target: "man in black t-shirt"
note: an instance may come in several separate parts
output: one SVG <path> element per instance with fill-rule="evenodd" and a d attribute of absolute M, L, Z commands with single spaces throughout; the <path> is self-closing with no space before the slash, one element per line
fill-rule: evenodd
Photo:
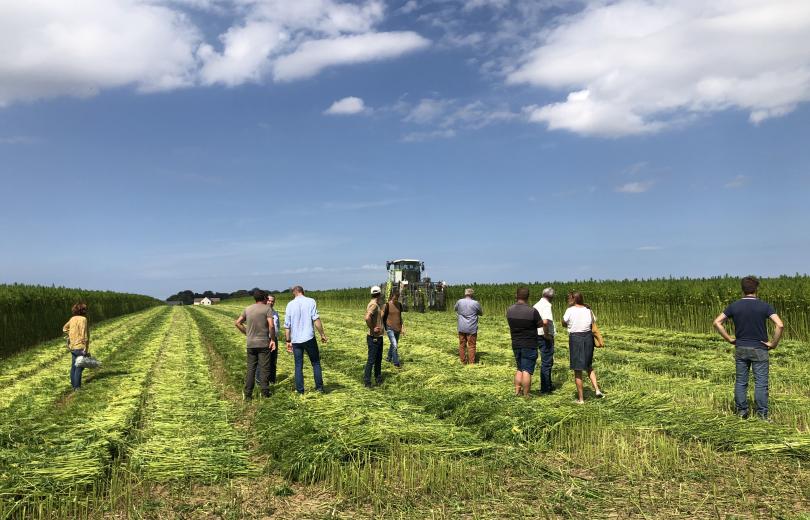
<path fill-rule="evenodd" d="M 515 395 L 528 397 L 531 386 L 531 379 L 535 368 L 538 355 L 537 351 L 538 339 L 537 330 L 544 325 L 537 309 L 528 305 L 529 291 L 525 286 L 517 289 L 516 300 L 518 301 L 507 309 L 506 315 L 510 330 L 512 345 L 517 367 L 514 380 L 515 390 Z"/>
<path fill-rule="evenodd" d="M 714 327 L 725 340 L 735 345 L 736 376 L 735 389 L 735 405 L 737 414 L 744 418 L 749 416 L 748 398 L 747 394 L 749 373 L 752 369 L 755 379 L 755 392 L 756 414 L 763 419 L 767 419 L 768 407 L 769 351 L 776 348 L 782 336 L 784 325 L 773 307 L 769 304 L 757 298 L 757 293 L 759 282 L 755 277 L 744 277 L 741 283 L 744 297 L 731 304 L 714 321 Z M 732 338 L 725 329 L 724 324 L 730 317 L 734 323 L 736 338 Z M 775 325 L 774 339 L 768 342 L 767 322 L 769 318 Z"/>

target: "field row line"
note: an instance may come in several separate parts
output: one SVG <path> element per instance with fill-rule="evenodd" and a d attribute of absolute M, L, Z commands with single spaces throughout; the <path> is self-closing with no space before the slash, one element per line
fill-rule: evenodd
<path fill-rule="evenodd" d="M 244 436 L 235 430 L 230 422 L 233 418 L 229 404 L 222 400 L 213 384 L 197 327 L 186 309 L 176 309 L 175 322 L 160 357 L 148 392 L 142 421 L 129 454 L 131 467 L 140 474 L 151 480 L 162 482 L 171 480 L 218 481 L 235 476 L 248 474 L 250 470 Z"/>
<path fill-rule="evenodd" d="M 0 501 L 18 508 L 32 501 L 67 494 L 72 491 L 101 488 L 114 459 L 124 453 L 133 427 L 138 422 L 148 381 L 160 352 L 165 343 L 172 326 L 169 309 L 165 309 L 158 314 L 159 320 L 140 334 L 134 342 L 119 350 L 99 372 L 94 382 L 46 412 L 31 415 L 15 414 L 13 418 L 6 416 L 0 425 L 0 467 L 11 468 L 0 489 Z"/>

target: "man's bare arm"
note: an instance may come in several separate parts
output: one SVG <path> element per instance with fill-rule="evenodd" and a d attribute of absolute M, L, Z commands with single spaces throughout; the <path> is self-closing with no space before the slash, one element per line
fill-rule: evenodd
<path fill-rule="evenodd" d="M 322 322 L 321 322 L 320 318 L 317 318 L 313 323 L 315 327 L 319 333 L 322 341 L 323 343 L 327 343 L 328 342 L 328 338 L 325 334 Z"/>
<path fill-rule="evenodd" d="M 769 342 L 762 342 L 769 349 L 775 349 L 780 341 L 783 334 L 784 329 L 784 325 L 778 314 L 774 314 L 770 316 L 771 321 L 775 324 L 775 330 L 773 339 Z"/>
<path fill-rule="evenodd" d="M 245 319 L 242 315 L 235 321 L 235 324 L 236 328 L 240 330 L 240 332 L 241 332 L 246 335 L 246 329 L 244 325 Z"/>
<path fill-rule="evenodd" d="M 724 324 L 727 320 L 727 316 L 723 313 L 722 313 L 714 320 L 713 325 L 716 331 L 722 336 L 724 340 L 732 344 L 736 344 L 736 340 L 729 335 L 724 326 Z"/>

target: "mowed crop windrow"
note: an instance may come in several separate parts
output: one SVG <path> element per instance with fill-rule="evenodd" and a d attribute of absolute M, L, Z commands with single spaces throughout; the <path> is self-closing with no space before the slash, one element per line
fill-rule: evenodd
<path fill-rule="evenodd" d="M 407 331 L 400 341 L 401 370 L 384 363 L 382 386 L 363 388 L 367 328 L 363 320 L 364 303 L 325 301 L 319 311 L 330 341 L 321 348 L 326 393 L 294 394 L 292 356 L 279 352 L 278 381 L 270 398 L 241 401 L 245 374 L 245 340 L 233 323 L 249 301 L 228 301 L 208 308 L 156 308 L 106 322 L 93 330 L 94 354 L 105 362 L 100 371 L 88 373 L 81 391 L 70 395 L 64 346 L 53 340 L 0 362 L 0 434 L 0 518 L 208 517 L 275 518 L 351 517 L 358 518 L 483 518 L 608 516 L 661 518 L 746 517 L 788 517 L 810 509 L 810 367 L 803 361 L 808 343 L 794 339 L 783 340 L 771 359 L 771 422 L 740 419 L 733 414 L 731 347 L 710 334 L 617 325 L 599 316 L 608 347 L 595 353 L 606 398 L 576 406 L 565 347 L 557 347 L 553 377 L 557 392 L 524 400 L 512 395 L 513 358 L 506 321 L 499 309 L 486 306 L 480 322 L 477 365 L 460 366 L 454 316 L 450 313 L 405 313 Z M 313 390 L 311 375 L 305 371 L 307 391 Z"/>

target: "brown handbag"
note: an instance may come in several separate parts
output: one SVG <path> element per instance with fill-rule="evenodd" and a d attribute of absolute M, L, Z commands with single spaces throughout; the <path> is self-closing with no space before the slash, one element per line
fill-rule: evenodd
<path fill-rule="evenodd" d="M 601 348 L 605 347 L 605 342 L 601 332 L 597 324 L 596 325 L 595 317 L 592 312 L 592 332 L 594 339 L 594 343 L 597 348 Z"/>

